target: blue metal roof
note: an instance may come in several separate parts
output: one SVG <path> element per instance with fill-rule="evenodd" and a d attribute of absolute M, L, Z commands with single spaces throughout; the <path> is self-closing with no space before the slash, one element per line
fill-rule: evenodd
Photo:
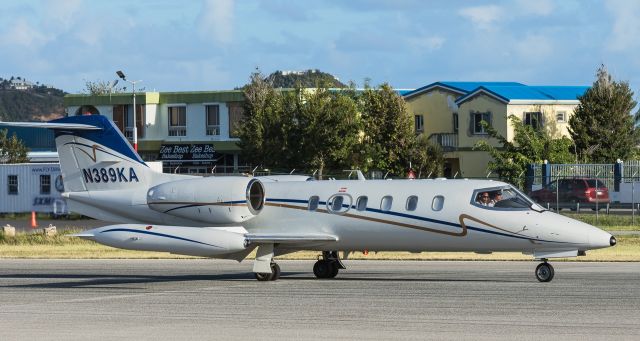
<path fill-rule="evenodd" d="M 477 88 L 455 101 L 459 104 L 463 103 L 480 92 L 484 91 L 506 103 L 512 100 L 551 101 L 564 101 L 571 100 L 575 101 L 578 97 L 583 95 L 589 87 L 587 86 L 482 86 Z"/>
<path fill-rule="evenodd" d="M 0 126 L 0 129 L 4 129 L 8 130 L 8 138 L 15 134 L 18 139 L 22 140 L 26 147 L 31 151 L 56 151 L 55 139 L 53 131 L 34 128 L 26 127 L 6 127 Z"/>

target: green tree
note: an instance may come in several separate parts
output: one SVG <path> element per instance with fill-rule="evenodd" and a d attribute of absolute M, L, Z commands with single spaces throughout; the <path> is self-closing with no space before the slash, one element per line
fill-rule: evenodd
<path fill-rule="evenodd" d="M 360 126 L 356 102 L 351 98 L 340 92 L 330 91 L 325 88 L 318 88 L 313 91 L 298 90 L 302 97 L 301 113 L 298 123 L 302 134 L 300 140 L 303 152 L 304 161 L 318 170 L 321 178 L 326 167 L 339 168 L 353 168 L 353 163 L 350 157 L 353 152 L 353 147 L 357 143 Z"/>
<path fill-rule="evenodd" d="M 480 140 L 473 148 L 488 152 L 493 159 L 489 164 L 489 170 L 498 174 L 500 178 L 521 188 L 524 184 L 523 174 L 525 173 L 527 166 L 533 163 L 542 163 L 545 159 L 552 163 L 569 163 L 574 161 L 574 156 L 570 151 L 574 143 L 566 137 L 555 139 L 551 138 L 550 134 L 542 127 L 535 129 L 529 125 L 524 125 L 519 117 L 510 114 L 509 119 L 514 129 L 514 136 L 513 141 L 509 141 L 483 120 L 482 123 L 489 136 L 497 139 L 501 147 L 496 147 L 490 144 L 488 140 Z"/>
<path fill-rule="evenodd" d="M 271 83 L 258 70 L 251 75 L 251 81 L 243 89 L 245 97 L 245 118 L 239 132 L 240 142 L 244 157 L 254 165 L 284 169 L 313 167 L 323 174 L 326 167 L 349 167 L 352 148 L 356 143 L 359 127 L 356 106 L 352 98 L 339 92 L 330 91 L 325 87 L 310 89 L 297 88 L 284 91 L 274 89 Z"/>
<path fill-rule="evenodd" d="M 126 87 L 117 86 L 117 81 L 112 82 L 99 80 L 95 81 L 89 81 L 85 80 L 85 91 L 90 95 L 107 95 L 113 93 L 121 93 L 126 91 Z M 138 91 L 142 91 L 145 89 L 138 89 Z"/>
<path fill-rule="evenodd" d="M 412 120 L 409 114 L 404 100 L 393 90 L 389 84 L 384 84 L 378 88 L 366 88 L 359 98 L 363 129 L 361 143 L 357 151 L 358 159 L 362 169 L 366 171 L 373 170 L 385 170 L 397 175 L 406 173 L 412 156 L 412 148 L 416 145 Z"/>
<path fill-rule="evenodd" d="M 634 127 L 634 119 L 630 111 L 637 105 L 633 98 L 633 93 L 627 82 L 620 82 L 614 81 L 603 64 L 597 71 L 597 78 L 592 87 L 587 90 L 584 95 L 579 98 L 580 102 L 569 122 L 569 132 L 574 142 L 578 154 L 585 162 L 606 163 L 612 163 L 618 159 L 627 160 L 638 143 L 638 134 Z"/>
<path fill-rule="evenodd" d="M 431 143 L 426 135 L 422 134 L 416 137 L 410 150 L 410 159 L 412 168 L 416 171 L 418 178 L 426 177 L 430 175 L 433 177 L 443 176 L 444 170 L 444 155 L 442 150 L 439 145 Z"/>
<path fill-rule="evenodd" d="M 275 151 L 274 148 L 281 136 L 275 135 L 276 128 L 281 126 L 279 120 L 281 116 L 282 102 L 282 98 L 266 80 L 260 71 L 256 70 L 250 77 L 250 81 L 243 89 L 245 99 L 244 104 L 244 118 L 238 132 L 240 139 L 239 145 L 246 160 L 255 165 L 260 166 L 260 165 L 273 167 L 279 164 L 281 159 L 279 154 L 285 146 L 278 146 Z"/>
<path fill-rule="evenodd" d="M 27 157 L 27 149 L 23 142 L 19 139 L 17 137 L 15 133 L 10 137 L 8 137 L 8 130 L 3 128 L 0 132 L 0 163 L 6 163 L 10 164 L 17 163 L 25 163 L 30 161 Z"/>

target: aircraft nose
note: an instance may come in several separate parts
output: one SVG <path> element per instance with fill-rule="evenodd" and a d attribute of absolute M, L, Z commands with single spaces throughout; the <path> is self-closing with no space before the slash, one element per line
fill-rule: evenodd
<path fill-rule="evenodd" d="M 603 248 L 613 246 L 617 244 L 616 238 L 610 234 L 606 232 L 596 228 L 594 228 L 589 235 L 589 240 L 592 248 Z"/>

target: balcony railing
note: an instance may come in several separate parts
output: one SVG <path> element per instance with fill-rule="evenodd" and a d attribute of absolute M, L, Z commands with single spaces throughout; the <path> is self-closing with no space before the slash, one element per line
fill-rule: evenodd
<path fill-rule="evenodd" d="M 220 127 L 218 126 L 207 126 L 206 133 L 207 136 L 215 136 L 220 135 Z"/>
<path fill-rule="evenodd" d="M 178 127 L 169 127 L 169 136 L 186 136 L 186 127 L 182 127 L 176 126 Z"/>
<path fill-rule="evenodd" d="M 445 151 L 450 151 L 454 150 L 458 148 L 458 134 L 454 133 L 439 133 L 435 134 L 431 134 L 429 137 L 429 141 L 436 144 L 440 145 Z"/>

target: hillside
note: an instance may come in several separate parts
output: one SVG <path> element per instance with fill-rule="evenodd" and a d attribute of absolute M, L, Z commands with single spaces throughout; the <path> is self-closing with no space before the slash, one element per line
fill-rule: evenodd
<path fill-rule="evenodd" d="M 299 84 L 305 88 L 311 88 L 319 86 L 326 86 L 332 88 L 339 88 L 346 87 L 346 85 L 339 81 L 337 78 L 330 74 L 314 69 L 315 70 L 297 71 L 276 71 L 265 78 L 272 83 L 273 87 L 278 88 L 292 88 Z"/>
<path fill-rule="evenodd" d="M 0 78 L 0 120 L 7 121 L 44 121 L 63 116 L 64 112 L 63 97 L 66 93 L 62 90 L 42 85 L 35 85 L 19 78 L 13 78 L 9 80 Z"/>

